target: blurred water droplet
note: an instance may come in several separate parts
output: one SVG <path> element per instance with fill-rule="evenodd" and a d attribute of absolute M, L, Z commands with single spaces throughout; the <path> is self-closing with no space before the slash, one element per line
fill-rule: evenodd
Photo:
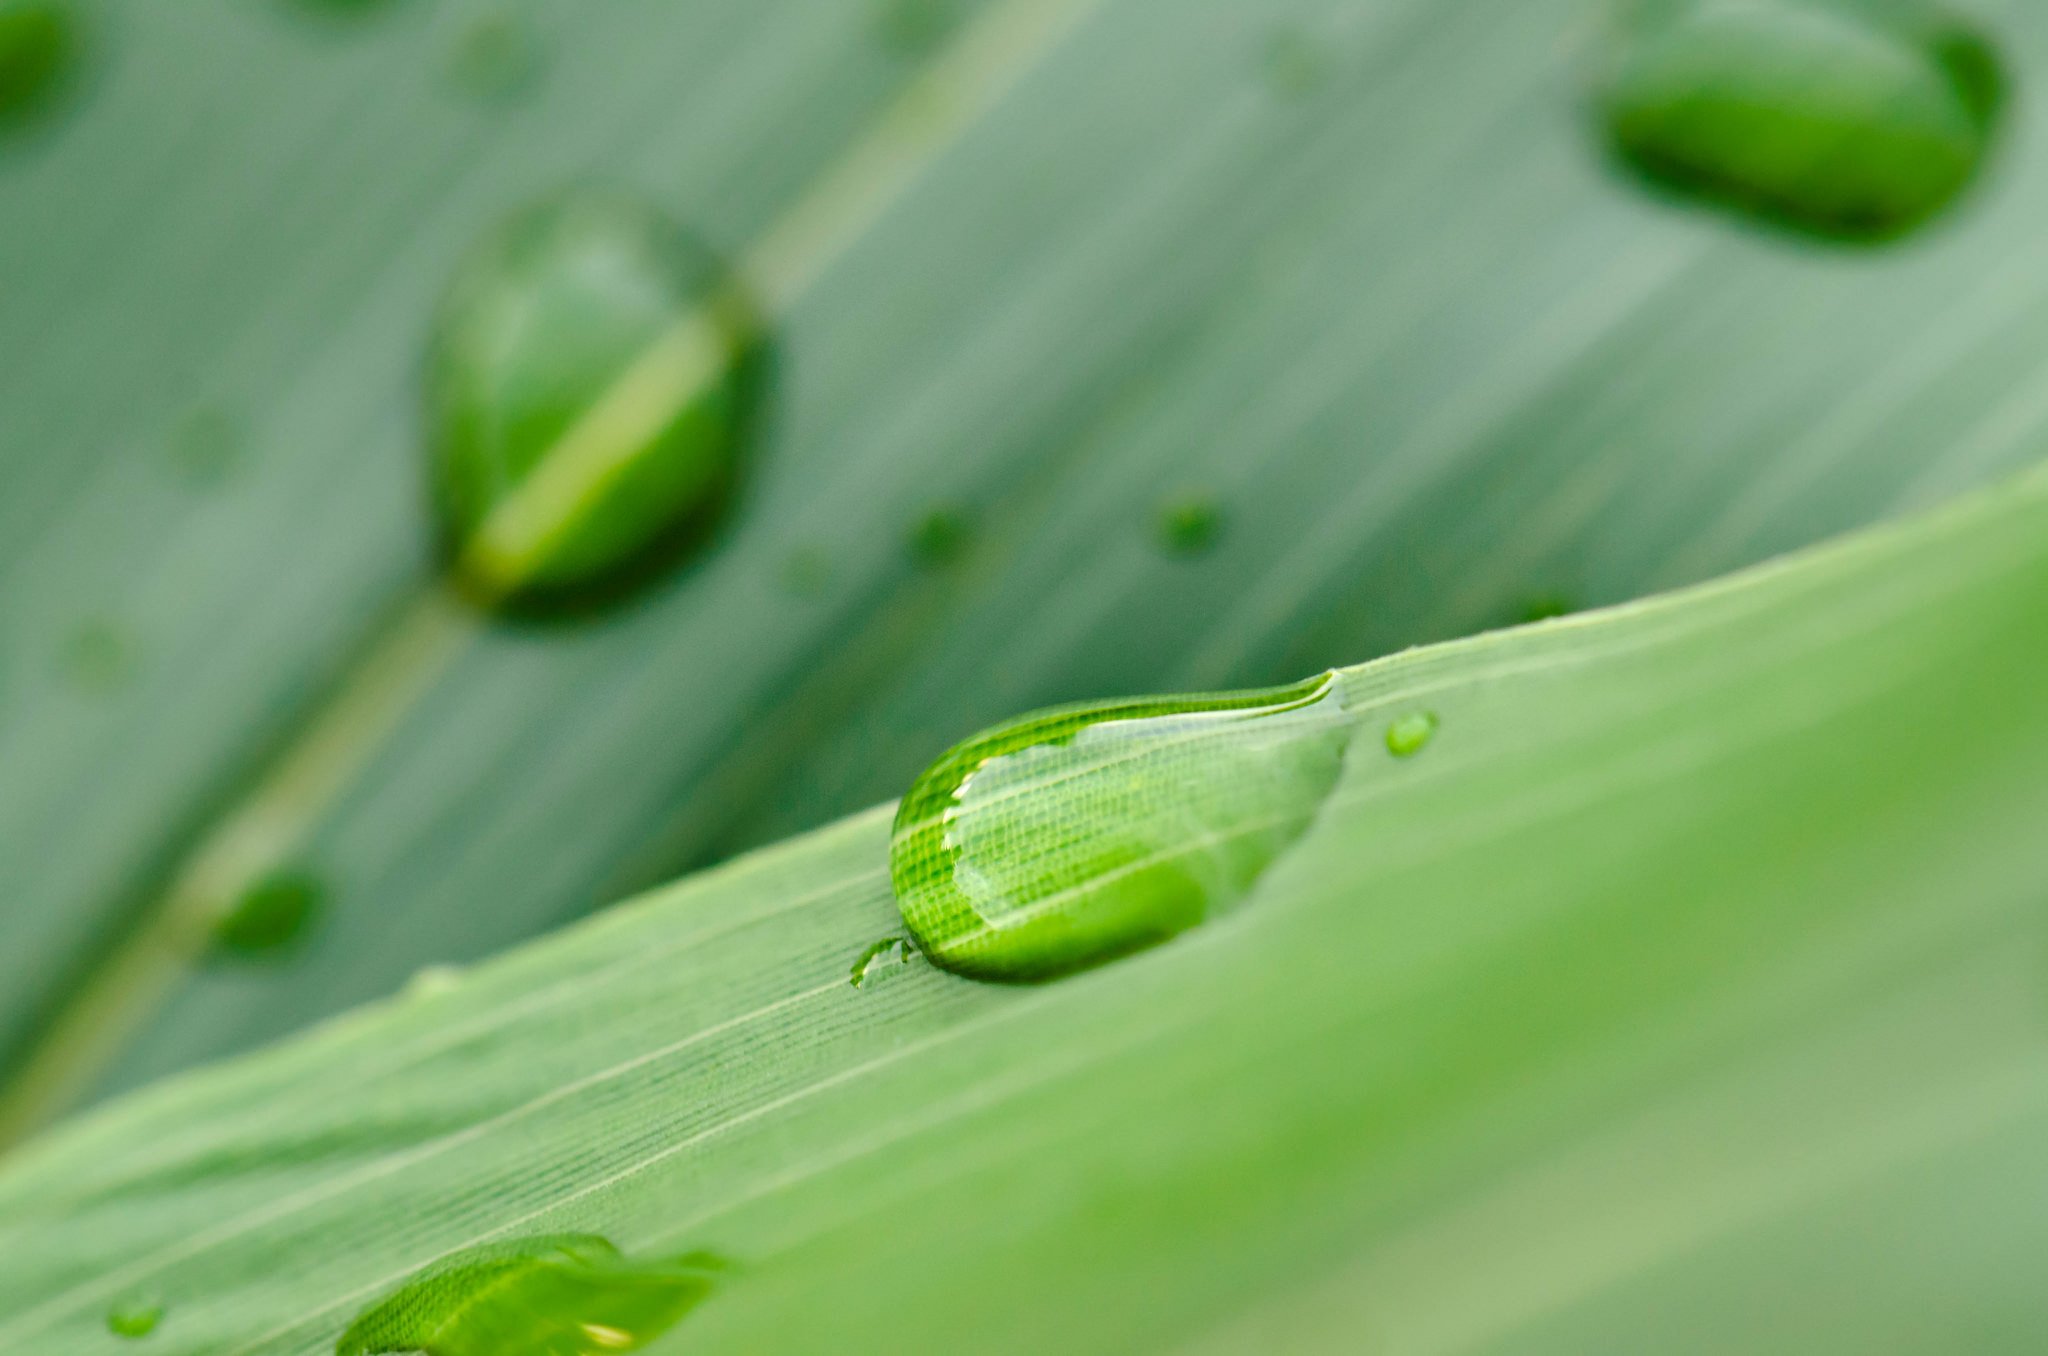
<path fill-rule="evenodd" d="M 1220 505 L 1210 496 L 1192 495 L 1167 503 L 1158 513 L 1158 535 L 1161 546 L 1171 554 L 1185 557 L 1202 556 L 1214 548 L 1221 534 L 1223 517 Z"/>
<path fill-rule="evenodd" d="M 1439 725 L 1438 718 L 1432 713 L 1424 711 L 1407 714 L 1391 722 L 1386 730 L 1385 741 L 1389 753 L 1398 758 L 1410 757 L 1422 750 L 1435 736 Z"/>
<path fill-rule="evenodd" d="M 404 985 L 403 996 L 412 999 L 428 999 L 450 991 L 459 985 L 463 972 L 461 967 L 447 964 L 430 964 L 417 969 Z"/>
<path fill-rule="evenodd" d="M 877 0 L 875 26 L 878 36 L 890 47 L 907 55 L 922 55 L 934 49 L 952 33 L 962 17 L 960 0 Z"/>
<path fill-rule="evenodd" d="M 71 686 L 86 694 L 103 695 L 119 690 L 133 681 L 139 669 L 138 646 L 128 629 L 112 619 L 100 618 L 82 622 L 65 641 L 60 658 L 61 671 Z"/>
<path fill-rule="evenodd" d="M 1608 140 L 1622 161 L 1649 180 L 1678 194 L 1809 234 L 1845 240 L 1879 241 L 1903 234 L 1940 212 L 1973 180 L 1987 151 L 2003 100 L 1999 62 L 1990 44 L 1962 20 L 1914 0 L 1639 0 L 1616 35 L 1598 95 Z"/>
<path fill-rule="evenodd" d="M 1289 98 L 1304 98 L 1327 84 L 1333 69 L 1332 57 L 1326 43 L 1300 27 L 1282 26 L 1269 33 L 1261 57 L 1261 72 L 1267 84 L 1276 94 Z"/>
<path fill-rule="evenodd" d="M 821 596 L 829 586 L 832 578 L 832 563 L 829 556 L 819 547 L 799 547 L 785 558 L 779 576 L 782 587 L 792 595 L 808 599 Z"/>
<path fill-rule="evenodd" d="M 889 937 L 870 944 L 858 957 L 851 968 L 851 982 L 855 988 L 865 988 L 888 972 L 908 965 L 918 956 L 915 947 L 905 938 Z"/>
<path fill-rule="evenodd" d="M 1571 598 L 1555 593 L 1544 593 L 1531 596 L 1525 600 L 1518 612 L 1518 620 L 1524 624 L 1570 615 L 1580 609 Z"/>
<path fill-rule="evenodd" d="M 646 1262 L 629 1261 L 607 1240 L 596 1235 L 565 1234 L 506 1241 L 465 1250 L 432 1265 L 360 1314 L 336 1343 L 337 1356 L 383 1356 L 388 1353 L 424 1353 L 428 1356 L 591 1356 L 637 1350 L 660 1338 L 708 1295 L 726 1266 L 720 1258 L 701 1252 Z"/>
<path fill-rule="evenodd" d="M 759 407 L 766 345 L 754 310 L 718 258 L 650 206 L 625 196 L 585 192 L 521 213 L 483 242 L 460 269 L 443 306 L 432 349 L 429 377 L 433 491 L 451 572 L 473 599 L 508 610 L 545 612 L 616 601 L 703 544 L 730 503 Z"/>
<path fill-rule="evenodd" d="M 216 951 L 236 958 L 253 959 L 273 957 L 302 939 L 323 908 L 326 893 L 319 879 L 300 872 L 279 872 L 252 884 L 212 928 Z"/>
<path fill-rule="evenodd" d="M 891 872 L 898 904 L 923 954 L 946 968 L 981 979 L 1024 981 L 1052 978 L 1162 942 L 1243 898 L 1263 871 L 1305 831 L 1337 779 L 1351 731 L 1332 673 L 1287 688 L 1087 704 L 1035 713 L 990 729 L 952 748 L 919 777 L 899 806 L 892 838 Z"/>
<path fill-rule="evenodd" d="M 106 1324 L 110 1332 L 118 1336 L 131 1339 L 147 1337 L 157 1329 L 165 1313 L 165 1307 L 158 1301 L 137 1299 L 124 1301 L 111 1308 L 106 1317 Z"/>
<path fill-rule="evenodd" d="M 188 413 L 173 430 L 170 441 L 170 456 L 173 467 L 182 479 L 196 487 L 215 487 L 227 481 L 243 460 L 246 452 L 246 436 L 239 422 L 222 409 L 203 406 Z"/>
<path fill-rule="evenodd" d="M 528 91 L 535 83 L 541 70 L 541 43 L 529 20 L 515 9 L 503 8 L 480 14 L 468 22 L 459 33 L 449 56 L 448 75 L 457 88 L 477 98 L 508 99 Z"/>
<path fill-rule="evenodd" d="M 938 506 L 929 510 L 913 524 L 906 538 L 907 547 L 914 562 L 925 569 L 940 569 L 955 563 L 964 557 L 972 543 L 973 529 L 971 520 L 965 510 L 950 506 Z"/>
<path fill-rule="evenodd" d="M 29 121 L 50 106 L 76 59 L 80 36 L 72 5 L 54 0 L 0 0 L 0 130 Z"/>

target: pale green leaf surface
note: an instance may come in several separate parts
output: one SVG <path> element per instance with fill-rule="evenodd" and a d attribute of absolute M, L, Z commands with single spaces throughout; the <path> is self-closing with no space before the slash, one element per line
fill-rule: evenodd
<path fill-rule="evenodd" d="M 1236 911 L 1147 953 L 1040 988 L 981 985 L 920 965 L 855 990 L 847 963 L 899 921 L 885 884 L 886 807 L 686 881 L 477 969 L 455 987 L 394 1001 L 93 1111 L 0 1168 L 0 1347 L 91 1355 L 123 1349 L 99 1324 L 109 1302 L 145 1289 L 167 1305 L 151 1349 L 177 1356 L 323 1352 L 356 1309 L 449 1250 L 530 1231 L 599 1231 L 634 1256 L 706 1247 L 733 1259 L 732 1276 L 655 1351 L 821 1351 L 2030 1352 L 2048 1342 L 2048 1303 L 2033 1265 L 2048 1239 L 2048 916 L 2043 909 L 2048 740 L 2048 480 L 2039 475 L 1931 518 L 1649 603 L 1405 653 L 1345 673 L 1345 700 L 1367 732 L 1421 706 L 1440 715 L 1437 737 L 1411 760 L 1359 739 L 1324 813 Z"/>
<path fill-rule="evenodd" d="M 1655 203 L 1603 171 L 1584 119 L 1589 6 L 1398 0 L 1072 0 L 1071 25 L 1012 54 L 1002 96 L 940 134 L 779 314 L 782 374 L 759 475 L 720 550 L 623 617 L 574 630 L 464 630 L 314 815 L 297 857 L 328 880 L 333 908 L 290 965 L 201 972 L 142 1023 L 109 1085 L 132 1085 L 393 989 L 422 962 L 468 960 L 645 884 L 899 791 L 927 757 L 979 725 L 1039 703 L 1131 691 L 1262 683 L 1509 619 L 1536 593 L 1604 603 L 1717 572 L 1981 481 L 2032 456 L 2043 420 L 2040 210 L 2048 195 L 2039 101 L 2023 97 L 1984 184 L 1926 238 L 1885 253 L 1838 255 Z M 396 2 L 347 24 L 302 24 L 284 4 L 107 5 L 102 59 L 66 117 L 0 164 L 4 390 L 21 414 L 0 425 L 0 899 L 0 1042 L 19 1051 L 309 718 L 421 572 L 415 376 L 435 293 L 472 237 L 535 194 L 587 176 L 633 183 L 735 255 L 757 244 L 857 147 L 898 91 L 949 48 L 916 57 L 880 46 L 866 0 L 533 6 L 544 59 L 530 99 L 479 106 L 440 74 L 476 6 Z M 247 427 L 242 468 L 213 491 L 183 483 L 164 450 L 193 406 L 223 407 Z M 69 687 L 56 657 L 81 624 L 104 618 L 133 632 L 134 679 L 111 693 Z M 935 501 L 968 505 L 978 536 L 957 568 L 930 578 L 907 562 L 902 534 Z M 1170 560 L 1150 537 L 1157 506 L 1198 488 L 1226 514 L 1214 553 Z M 2048 26 L 2025 5 L 1986 7 L 2023 95 L 2048 57 Z M 1329 53 L 1321 83 L 1289 93 L 1264 78 L 1274 32 L 1300 33 Z M 830 571 L 818 597 L 793 597 L 778 582 L 796 550 L 821 551 Z M 963 14 L 1030 14 L 1055 0 L 989 0 Z"/>

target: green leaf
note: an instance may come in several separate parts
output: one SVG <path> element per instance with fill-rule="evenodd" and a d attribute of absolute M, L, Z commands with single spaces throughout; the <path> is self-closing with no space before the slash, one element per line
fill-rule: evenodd
<path fill-rule="evenodd" d="M 358 1313 L 468 1249 L 564 1231 L 600 1233 L 634 1258 L 709 1248 L 736 1266 L 652 1351 L 926 1351 L 2034 1352 L 2048 1341 L 2048 1306 L 2033 1263 L 2048 1242 L 2048 1046 L 2042 1034 L 2048 735 L 2048 476 L 1928 518 L 1669 597 L 1410 652 L 1343 672 L 1343 699 L 1363 735 L 1427 708 L 1437 734 L 1409 758 L 1358 737 L 1322 813 L 1237 909 L 1147 951 L 1040 987 L 976 983 L 922 964 L 858 988 L 846 966 L 901 923 L 887 884 L 887 806 L 683 882 L 435 987 L 98 1109 L 0 1167 L 0 1348 L 105 1353 L 107 1307 L 144 1290 L 166 1305 L 151 1349 L 176 1356 L 325 1352 Z"/>

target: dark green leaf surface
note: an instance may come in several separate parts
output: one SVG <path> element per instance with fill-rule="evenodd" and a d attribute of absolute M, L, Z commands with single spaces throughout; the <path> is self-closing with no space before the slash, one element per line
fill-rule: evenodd
<path fill-rule="evenodd" d="M 1647 200 L 1605 170 L 1584 99 L 1594 13 L 1578 0 L 1360 4 L 1347 0 L 984 0 L 916 37 L 857 0 L 533 5 L 534 65 L 518 96 L 481 98 L 461 67 L 491 6 L 411 0 L 351 16 L 201 1 L 107 6 L 62 112 L 0 150 L 0 352 L 0 658 L 0 1044 L 21 1058 L 50 1016 L 158 941 L 137 923 L 209 863 L 238 860 L 237 809 L 286 807 L 292 861 L 324 882 L 323 925 L 287 966 L 186 971 L 177 947 L 106 1048 L 69 1061 L 31 1103 L 128 1045 L 106 1085 L 130 1085 L 395 989 L 422 962 L 465 961 L 681 869 L 901 791 L 924 761 L 982 724 L 1053 700 L 1294 680 L 1323 666 L 1514 618 L 1542 596 L 1606 603 L 1714 572 L 1976 483 L 2031 456 L 2042 421 L 2047 164 L 2037 99 L 2018 98 L 2006 142 L 1957 216 L 1883 258 L 1835 256 Z M 623 182 L 777 285 L 768 301 L 782 363 L 757 472 L 720 550 L 622 614 L 575 630 L 496 629 L 416 599 L 427 556 L 417 386 L 434 301 L 470 243 L 526 201 L 579 181 Z M 2029 7 L 1999 3 L 1985 13 L 2022 96 L 2048 61 L 2048 25 Z M 1229 528 L 1198 558 L 1160 549 L 1159 516 L 1197 491 Z M 974 527 L 943 568 L 923 568 L 904 540 L 937 507 Z M 188 470 L 192 421 L 241 431 L 237 454 Z M 264 780 L 332 728 L 304 784 Z"/>
<path fill-rule="evenodd" d="M 659 892 L 443 984 L 96 1110 L 0 1169 L 0 1347 L 97 1355 L 118 1350 L 102 1314 L 144 1287 L 168 1306 L 151 1348 L 171 1356 L 315 1356 L 366 1306 L 455 1251 L 539 1233 L 601 1232 L 631 1257 L 707 1249 L 734 1259 L 734 1274 L 651 1351 L 1066 1352 L 2024 1353 L 2048 1343 L 2048 1304 L 2034 1264 L 2048 1241 L 2048 1032 L 2043 1016 L 2048 729 L 2048 477 L 1955 511 L 1676 596 L 1418 651 L 1345 672 L 1345 696 L 1363 734 L 1424 706 L 1441 717 L 1428 748 L 1403 760 L 1361 737 L 1319 819 L 1237 911 L 1145 953 L 1040 988 L 979 984 L 922 965 L 856 989 L 848 961 L 899 924 L 886 882 L 886 806 Z"/>

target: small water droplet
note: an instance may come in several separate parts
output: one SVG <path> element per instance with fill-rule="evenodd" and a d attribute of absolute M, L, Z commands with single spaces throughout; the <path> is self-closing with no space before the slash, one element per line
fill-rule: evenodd
<path fill-rule="evenodd" d="M 1518 612 L 1518 620 L 1523 623 L 1530 623 L 1557 618 L 1575 613 L 1579 610 L 1578 606 L 1571 598 L 1555 593 L 1545 593 L 1532 596 L 1525 600 Z"/>
<path fill-rule="evenodd" d="M 541 68 L 541 45 L 529 21 L 521 13 L 507 7 L 476 15 L 459 33 L 449 56 L 449 76 L 457 88 L 475 97 L 494 100 L 511 98 L 532 88 Z"/>
<path fill-rule="evenodd" d="M 1977 174 L 2003 104 L 2003 80 L 1994 48 L 1962 20 L 1914 0 L 1896 4 L 1854 4 L 1833 0 L 1639 0 L 1615 38 L 1598 96 L 1608 141 L 1623 163 L 1669 191 L 1809 234 L 1845 240 L 1881 241 L 1910 231 L 1951 203 Z"/>
<path fill-rule="evenodd" d="M 785 558 L 779 576 L 782 587 L 792 595 L 807 599 L 819 597 L 828 589 L 832 576 L 832 563 L 830 557 L 821 549 L 814 547 L 799 547 Z"/>
<path fill-rule="evenodd" d="M 187 414 L 172 431 L 169 448 L 172 465 L 182 480 L 196 487 L 211 488 L 224 483 L 243 460 L 246 448 L 246 436 L 239 422 L 223 410 L 212 407 L 202 407 Z"/>
<path fill-rule="evenodd" d="M 417 969 L 407 981 L 402 992 L 404 997 L 417 1000 L 431 998 L 450 991 L 459 985 L 463 972 L 462 967 L 448 964 L 428 964 Z"/>
<path fill-rule="evenodd" d="M 876 32 L 885 44 L 903 54 L 913 56 L 927 54 L 950 36 L 962 17 L 960 0 L 878 0 L 875 13 Z"/>
<path fill-rule="evenodd" d="M 951 506 L 938 506 L 930 509 L 912 525 L 906 540 L 912 559 L 925 569 L 942 569 L 962 559 L 972 544 L 973 528 L 971 520 L 964 509 Z"/>
<path fill-rule="evenodd" d="M 75 688 L 91 695 L 105 695 L 121 689 L 133 680 L 139 668 L 138 648 L 130 632 L 118 622 L 104 617 L 81 623 L 64 642 L 61 655 L 61 667 L 66 680 Z"/>
<path fill-rule="evenodd" d="M 71 5 L 53 0 L 0 0 L 0 129 L 29 121 L 52 104 L 75 60 L 80 38 Z"/>
<path fill-rule="evenodd" d="M 718 258 L 646 203 L 621 195 L 583 192 L 525 211 L 485 239 L 458 272 L 438 320 L 429 366 L 432 484 L 449 567 L 460 585 L 479 602 L 513 611 L 545 612 L 615 601 L 704 543 L 731 500 L 758 411 L 767 350 L 754 309 Z"/>
<path fill-rule="evenodd" d="M 1294 26 L 1283 26 L 1274 30 L 1268 35 L 1262 55 L 1261 70 L 1268 86 L 1277 94 L 1289 98 L 1304 98 L 1324 86 L 1329 80 L 1333 64 L 1326 44 L 1304 29 Z"/>
<path fill-rule="evenodd" d="M 1418 711 L 1399 717 L 1388 725 L 1385 736 L 1386 746 L 1390 754 L 1398 758 L 1406 758 L 1418 753 L 1433 739 L 1440 724 L 1435 714 L 1425 711 Z"/>
<path fill-rule="evenodd" d="M 162 1303 L 152 1299 L 131 1299 L 115 1304 L 106 1315 L 106 1324 L 110 1332 L 118 1336 L 131 1339 L 147 1337 L 157 1329 L 165 1314 L 165 1308 Z"/>
<path fill-rule="evenodd" d="M 216 951 L 239 959 L 271 958 L 292 946 L 304 936 L 324 906 L 325 892 L 320 880 L 306 873 L 279 872 L 260 880 L 246 889 L 230 910 L 215 922 L 212 935 Z"/>
<path fill-rule="evenodd" d="M 1214 498 L 1204 495 L 1191 495 L 1167 503 L 1160 510 L 1158 516 L 1158 535 L 1161 546 L 1171 554 L 1185 557 L 1202 556 L 1214 548 L 1220 536 L 1223 523 L 1221 508 Z"/>
<path fill-rule="evenodd" d="M 702 1252 L 646 1262 L 629 1261 L 608 1240 L 595 1235 L 567 1234 L 506 1241 L 465 1250 L 432 1265 L 360 1314 L 336 1343 L 337 1356 L 384 1356 L 388 1353 L 424 1353 L 428 1356 L 593 1356 L 637 1350 L 661 1337 L 708 1295 L 726 1266 L 721 1258 Z"/>
<path fill-rule="evenodd" d="M 923 953 L 945 968 L 980 979 L 1026 981 L 1054 978 L 1164 941 L 1244 898 L 1262 872 L 1305 831 L 1338 777 L 1351 729 L 1332 673 L 1290 687 L 1246 692 L 1141 699 L 1054 708 L 997 726 L 950 749 L 918 778 L 898 808 L 891 848 L 891 878 L 903 916 Z"/>
<path fill-rule="evenodd" d="M 908 939 L 900 937 L 887 937 L 871 944 L 861 953 L 851 968 L 851 984 L 857 988 L 864 988 L 875 982 L 884 974 L 910 964 L 919 954 Z"/>

